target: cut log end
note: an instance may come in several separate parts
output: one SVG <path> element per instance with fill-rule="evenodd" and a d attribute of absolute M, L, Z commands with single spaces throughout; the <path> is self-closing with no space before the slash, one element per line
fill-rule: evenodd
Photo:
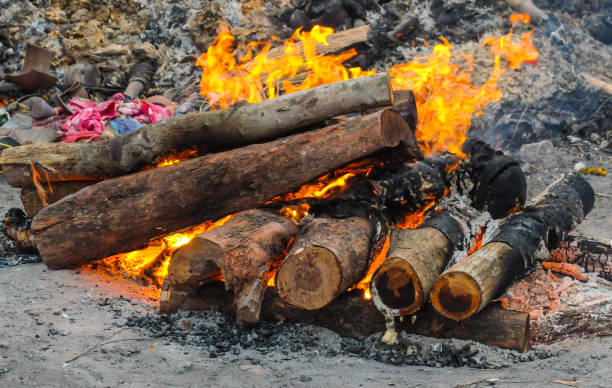
<path fill-rule="evenodd" d="M 385 306 L 392 309 L 397 309 L 402 316 L 411 314 L 419 310 L 423 303 L 423 291 L 421 283 L 413 267 L 406 261 L 400 258 L 389 258 L 381 267 L 373 279 L 373 283 L 378 297 Z"/>
<path fill-rule="evenodd" d="M 287 258 L 277 273 L 276 284 L 280 296 L 286 303 L 309 310 L 319 309 L 330 303 L 338 294 L 342 278 L 341 268 L 337 258 L 331 251 L 323 247 L 309 246 Z"/>
<path fill-rule="evenodd" d="M 381 135 L 383 144 L 387 147 L 393 147 L 397 146 L 402 142 L 406 142 L 410 143 L 410 137 L 412 133 L 408 124 L 399 114 L 391 110 L 384 110 L 380 117 L 381 123 Z"/>
<path fill-rule="evenodd" d="M 448 318 L 456 320 L 462 320 L 474 314 L 478 309 L 481 303 L 481 291 L 477 282 L 468 274 L 460 272 L 447 272 L 442 275 L 435 284 L 431 296 L 432 304 L 437 311 Z"/>

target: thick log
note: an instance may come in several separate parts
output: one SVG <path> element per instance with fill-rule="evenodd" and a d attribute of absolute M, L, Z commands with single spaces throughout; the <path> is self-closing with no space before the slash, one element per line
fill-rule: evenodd
<path fill-rule="evenodd" d="M 56 182 L 52 184 L 52 191 L 48 190 L 46 192 L 46 201 L 49 205 L 54 203 L 67 196 L 95 183 L 94 181 L 70 181 L 66 182 Z M 29 217 L 34 218 L 35 216 L 44 206 L 42 202 L 35 186 L 27 186 L 21 189 L 21 200 L 25 210 Z"/>
<path fill-rule="evenodd" d="M 506 310 L 494 303 L 480 313 L 466 320 L 459 322 L 442 317 L 432 308 L 426 308 L 416 314 L 414 320 L 405 319 L 398 328 L 409 333 L 442 338 L 454 338 L 470 340 L 523 352 L 529 348 L 530 329 L 528 313 Z M 310 323 L 325 327 L 342 335 L 362 340 L 373 334 L 384 332 L 386 328 L 384 319 L 372 302 L 364 299 L 359 291 L 346 292 L 320 310 L 305 310 L 289 305 L 282 300 L 274 287 L 267 287 L 263 303 L 262 314 L 263 319 Z M 233 296 L 230 292 L 224 291 L 221 284 L 209 283 L 181 300 L 179 308 L 187 310 L 202 310 L 213 307 L 219 307 L 230 313 L 235 309 L 232 304 Z"/>
<path fill-rule="evenodd" d="M 315 218 L 305 223 L 292 248 L 281 265 L 276 275 L 276 286 L 281 299 L 291 305 L 308 310 L 320 309 L 328 304 L 340 294 L 359 281 L 364 276 L 370 261 L 370 242 L 374 231 L 373 226 L 369 220 L 358 217 L 351 217 L 343 219 L 323 218 Z"/>
<path fill-rule="evenodd" d="M 33 184 L 30 168 L 33 162 L 43 177 L 47 173 L 51 181 L 76 180 L 98 180 L 128 174 L 156 164 L 170 154 L 196 147 L 200 154 L 214 150 L 248 144 L 290 134 L 298 129 L 339 115 L 392 105 L 393 101 L 389 80 L 385 73 L 321 86 L 253 104 L 246 104 L 226 109 L 186 115 L 172 118 L 146 126 L 129 134 L 93 143 L 57 143 L 21 146 L 6 150 L 0 155 L 0 164 L 7 182 L 14 187 L 22 187 Z"/>
<path fill-rule="evenodd" d="M 227 290 L 231 290 L 235 295 L 236 314 L 238 323 L 242 325 L 254 324 L 258 322 L 262 302 L 267 285 L 264 276 L 272 269 L 272 265 L 285 251 L 290 241 L 298 233 L 298 227 L 289 218 L 263 210 L 254 209 L 241 212 L 222 225 L 196 236 L 191 242 L 177 250 L 171 259 L 160 302 L 160 310 L 164 313 L 176 311 L 176 307 L 168 303 L 170 293 L 178 293 L 174 298 L 175 302 L 178 296 L 189 294 L 206 282 L 223 276 Z"/>
<path fill-rule="evenodd" d="M 33 230 L 38 248 L 45 262 L 52 268 L 81 265 L 90 261 L 139 248 L 152 238 L 241 211 L 261 206 L 274 197 L 293 191 L 316 177 L 383 148 L 397 146 L 412 135 L 408 126 L 397 113 L 388 110 L 349 120 L 327 128 L 273 141 L 197 158 L 171 165 L 103 181 L 83 189 L 42 210 L 33 221 Z"/>
<path fill-rule="evenodd" d="M 501 225 L 492 240 L 473 254 L 446 270 L 435 283 L 431 296 L 433 306 L 442 314 L 452 319 L 461 320 L 469 317 L 481 310 L 494 298 L 498 296 L 515 280 L 523 277 L 549 255 L 549 251 L 558 248 L 568 234 L 591 210 L 594 204 L 594 193 L 588 182 L 578 174 L 574 173 L 565 176 L 551 185 L 539 196 L 535 198 L 522 212 L 511 217 Z"/>
<path fill-rule="evenodd" d="M 371 289 L 374 303 L 386 316 L 402 316 L 411 314 L 420 309 L 428 299 L 435 281 L 449 263 L 466 255 L 475 245 L 482 230 L 491 219 L 480 210 L 487 209 L 495 219 L 503 217 L 513 210 L 523 205 L 525 198 L 525 178 L 516 161 L 480 142 L 473 142 L 464 148 L 468 154 L 458 167 L 457 175 L 463 187 L 474 187 L 466 196 L 455 193 L 443 199 L 439 206 L 443 210 L 425 222 L 421 228 L 414 230 L 393 230 L 386 260 L 373 278 Z M 508 182 L 514 183 L 509 188 Z"/>
<path fill-rule="evenodd" d="M 444 268 L 453 252 L 453 246 L 447 237 L 437 229 L 430 227 L 426 227 L 411 230 L 393 229 L 391 233 L 390 245 L 386 260 L 374 276 L 371 285 L 371 291 L 374 302 L 379 309 L 387 310 L 391 316 L 405 316 L 418 311 L 427 299 L 435 280 Z"/>

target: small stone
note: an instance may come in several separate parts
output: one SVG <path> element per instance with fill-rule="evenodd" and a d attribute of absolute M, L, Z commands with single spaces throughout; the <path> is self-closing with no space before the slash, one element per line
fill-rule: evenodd
<path fill-rule="evenodd" d="M 555 164 L 556 157 L 555 153 L 556 153 L 554 146 L 550 140 L 546 140 L 539 142 L 526 144 L 521 147 L 519 153 L 520 160 L 543 167 L 551 166 Z"/>
<path fill-rule="evenodd" d="M 300 375 L 298 379 L 301 382 L 308 382 L 312 381 L 312 378 L 304 375 Z"/>

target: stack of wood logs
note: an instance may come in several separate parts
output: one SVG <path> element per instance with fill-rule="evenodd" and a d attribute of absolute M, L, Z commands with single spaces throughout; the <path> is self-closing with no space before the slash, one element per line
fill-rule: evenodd
<path fill-rule="evenodd" d="M 571 186 L 585 186 L 577 176 L 563 182 L 564 189 L 507 222 L 509 230 L 536 224 L 536 235 L 524 234 L 513 240 L 505 229 L 498 234 L 493 252 L 486 244 L 483 253 L 494 252 L 501 266 L 476 265 L 500 279 L 497 285 L 475 285 L 485 292 L 469 312 L 453 315 L 440 308 L 463 309 L 463 294 L 456 294 L 457 271 L 440 274 L 458 251 L 463 250 L 476 237 L 472 222 L 484 209 L 498 219 L 524 204 L 524 176 L 517 173 L 516 162 L 482 145 L 472 149 L 457 171 L 458 158 L 450 153 L 424 159 L 413 135 L 417 108 L 409 91 L 391 92 L 388 76 L 380 74 L 313 88 L 259 103 L 172 118 L 126 135 L 94 143 L 32 145 L 9 149 L 0 154 L 0 165 L 9 184 L 23 188 L 22 198 L 34 201 L 33 174 L 42 177 L 42 184 L 56 186 L 48 207 L 28 208 L 35 215 L 31 230 L 42 259 L 51 269 L 72 267 L 144 247 L 151 239 L 233 214 L 228 222 L 201 234 L 173 254 L 162 289 L 159 309 L 164 312 L 218 305 L 235 312 L 240 325 L 255 325 L 262 317 L 313 322 L 359 338 L 384 329 L 385 321 L 372 302 L 357 292 L 345 292 L 364 278 L 396 220 L 446 196 L 449 187 L 463 188 L 473 210 L 463 214 L 446 198 L 421 228 L 412 230 L 392 229 L 388 258 L 374 279 L 375 300 L 396 315 L 418 314 L 400 327 L 413 333 L 473 339 L 522 351 L 528 346 L 529 314 L 505 311 L 498 306 L 483 307 L 518 273 L 508 269 L 516 263 L 528 263 L 535 250 L 522 248 L 522 239 L 545 241 L 551 248 L 565 237 L 565 232 L 590 211 L 588 204 L 588 189 L 572 195 Z M 288 203 L 272 200 L 295 191 L 313 179 L 369 156 L 373 161 L 371 174 L 359 176 L 329 198 L 301 198 Z M 192 149 L 198 150 L 192 159 L 153 169 L 164 158 Z M 307 207 L 309 214 L 298 223 L 278 211 L 289 205 Z M 432 305 L 450 319 L 442 317 L 431 308 L 422 309 L 430 293 L 442 296 L 442 302 Z M 571 218 L 549 216 L 544 209 L 555 207 L 554 213 L 573 203 Z M 507 193 L 504 186 L 519 177 L 523 182 Z M 483 312 L 459 324 L 451 319 L 464 319 L 483 308 Z M 440 278 L 449 284 L 439 286 Z"/>

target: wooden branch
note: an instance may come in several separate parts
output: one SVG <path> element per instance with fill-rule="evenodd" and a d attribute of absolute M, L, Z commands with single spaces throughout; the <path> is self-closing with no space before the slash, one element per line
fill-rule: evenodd
<path fill-rule="evenodd" d="M 549 186 L 543 193 L 532 201 L 522 212 L 511 217 L 501 226 L 492 240 L 473 254 L 446 270 L 435 283 L 431 296 L 433 306 L 442 314 L 452 319 L 464 319 L 480 311 L 494 298 L 501 294 L 515 279 L 523 277 L 543 260 L 549 256 L 548 252 L 559 247 L 569 232 L 592 210 L 594 203 L 594 192 L 586 179 L 579 174 L 573 172 Z"/>
<path fill-rule="evenodd" d="M 222 225 L 196 236 L 190 243 L 177 250 L 173 255 L 163 287 L 164 293 L 160 301 L 160 309 L 163 313 L 176 311 L 177 306 L 168 303 L 170 291 L 185 295 L 210 280 L 217 279 L 221 274 L 225 282 L 225 287 L 235 294 L 236 315 L 238 323 L 242 325 L 254 324 L 258 322 L 262 302 L 267 285 L 264 276 L 270 270 L 273 263 L 282 255 L 291 239 L 298 233 L 298 227 L 289 218 L 263 210 L 254 209 L 242 212 Z"/>
<path fill-rule="evenodd" d="M 385 73 L 321 86 L 253 104 L 246 104 L 223 110 L 189 114 L 172 118 L 146 126 L 139 130 L 125 135 L 93 143 L 54 143 L 17 147 L 6 150 L 0 155 L 0 166 L 8 183 L 16 188 L 33 184 L 30 168 L 33 162 L 42 176 L 48 175 L 51 181 L 76 180 L 98 180 L 139 171 L 148 166 L 153 166 L 170 154 L 195 147 L 201 155 L 208 151 L 248 144 L 289 134 L 302 127 L 344 114 L 363 111 L 368 108 L 389 106 L 393 103 L 389 80 Z"/>
<path fill-rule="evenodd" d="M 548 18 L 548 15 L 542 10 L 535 5 L 532 0 L 505 0 L 515 12 L 528 14 L 535 23 L 539 23 L 539 22 Z"/>
<path fill-rule="evenodd" d="M 103 181 L 79 191 L 42 210 L 34 219 L 32 228 L 38 248 L 45 262 L 52 268 L 81 265 L 90 261 L 139 248 L 152 238 L 244 210 L 261 206 L 274 197 L 293 191 L 313 179 L 350 162 L 384 148 L 396 146 L 412 135 L 408 126 L 397 113 L 387 110 L 366 116 L 361 116 L 330 127 L 270 142 L 197 158 L 171 165 Z"/>
<path fill-rule="evenodd" d="M 316 47 L 317 53 L 319 55 L 325 55 L 338 52 L 346 49 L 353 45 L 367 41 L 370 29 L 369 25 L 365 25 L 330 34 L 327 38 L 327 45 L 319 43 Z M 271 59 L 277 59 L 286 55 L 284 46 L 274 48 L 269 51 L 266 56 Z M 302 42 L 297 42 L 293 45 L 298 49 L 298 52 L 302 52 L 303 48 Z"/>
<path fill-rule="evenodd" d="M 340 294 L 359 281 L 364 275 L 370 261 L 370 243 L 373 232 L 373 226 L 367 219 L 356 217 L 351 217 L 342 219 L 324 218 L 315 218 L 305 223 L 292 248 L 278 270 L 276 277 L 276 286 L 281 299 L 291 305 L 308 310 L 320 309 L 328 304 Z"/>

